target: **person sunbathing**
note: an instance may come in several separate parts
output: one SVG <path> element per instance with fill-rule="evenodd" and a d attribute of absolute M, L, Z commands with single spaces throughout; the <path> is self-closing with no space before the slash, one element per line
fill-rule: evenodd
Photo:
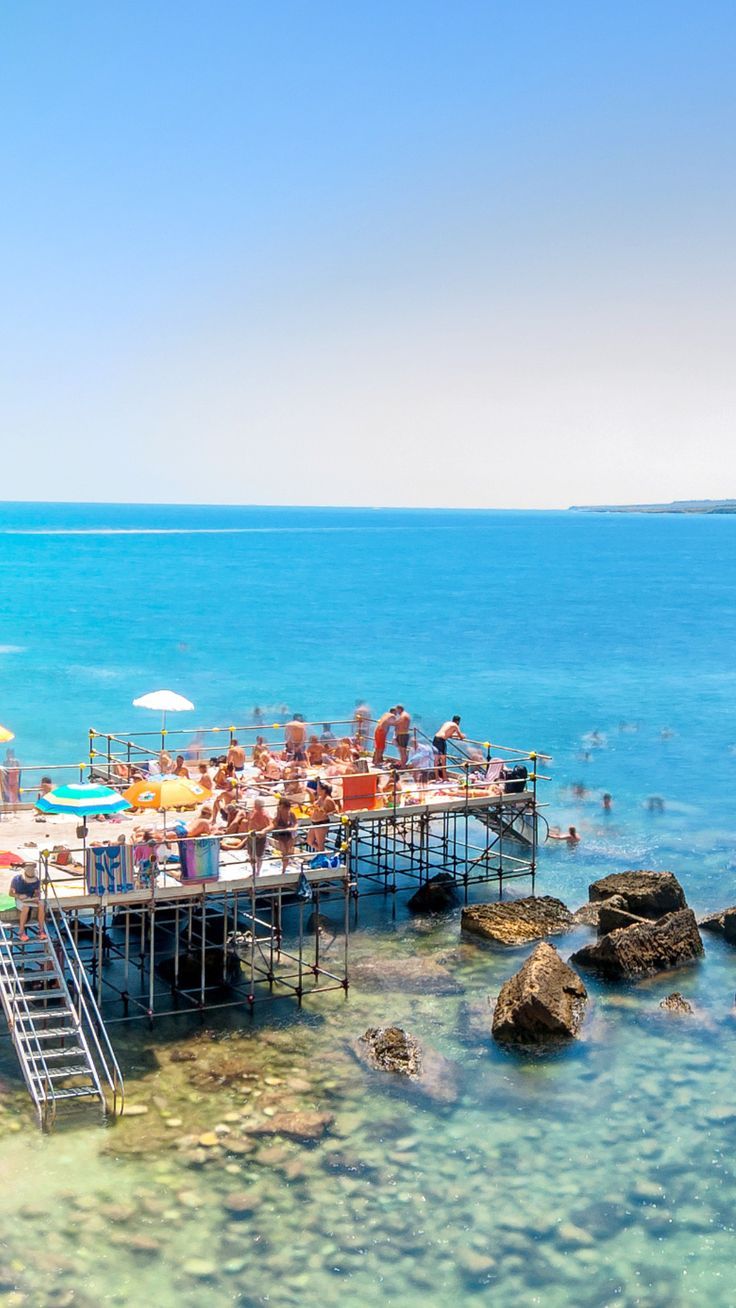
<path fill-rule="evenodd" d="M 187 828 L 186 833 L 187 837 L 194 838 L 213 834 L 213 809 L 208 805 L 204 805 L 201 810 L 199 815 L 193 819 Z"/>
<path fill-rule="evenodd" d="M 311 767 L 319 767 L 323 763 L 325 750 L 323 745 L 315 734 L 309 737 L 306 753 L 308 762 Z"/>

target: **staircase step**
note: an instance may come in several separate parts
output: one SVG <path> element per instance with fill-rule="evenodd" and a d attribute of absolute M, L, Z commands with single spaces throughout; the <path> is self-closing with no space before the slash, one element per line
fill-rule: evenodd
<path fill-rule="evenodd" d="M 82 1051 L 79 1046 L 71 1046 L 68 1048 L 58 1048 L 48 1049 L 35 1053 L 28 1053 L 26 1056 L 29 1062 L 45 1062 L 55 1059 L 74 1057 L 79 1058 Z"/>
<path fill-rule="evenodd" d="M 54 1100 L 83 1097 L 94 1097 L 100 1099 L 100 1092 L 94 1087 L 80 1087 L 68 1089 L 54 1089 L 53 1096 Z"/>
<path fill-rule="evenodd" d="M 92 1076 L 92 1071 L 89 1064 L 81 1064 L 72 1067 L 55 1069 L 48 1072 L 47 1077 L 41 1073 L 38 1069 L 31 1068 L 31 1076 L 35 1079 L 43 1080 L 46 1079 L 52 1080 L 63 1079 L 74 1076 Z M 73 1051 L 78 1055 L 80 1050 Z"/>
<path fill-rule="evenodd" d="M 18 1031 L 18 1035 L 25 1040 L 49 1039 L 55 1037 L 68 1037 L 80 1035 L 79 1026 L 71 1026 L 69 1027 L 54 1027 L 41 1030 L 35 1028 L 31 1031 Z"/>

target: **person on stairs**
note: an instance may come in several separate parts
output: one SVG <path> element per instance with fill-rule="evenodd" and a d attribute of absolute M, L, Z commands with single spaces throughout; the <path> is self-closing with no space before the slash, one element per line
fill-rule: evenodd
<path fill-rule="evenodd" d="M 41 896 L 41 886 L 36 865 L 32 863 L 26 863 L 19 874 L 14 877 L 11 883 L 10 892 L 16 899 L 16 904 L 19 910 L 19 938 L 21 943 L 27 943 L 29 939 L 26 928 L 31 909 L 35 906 L 37 914 L 39 930 L 38 935 L 39 939 L 43 940 L 47 938 L 45 930 L 45 911 Z"/>

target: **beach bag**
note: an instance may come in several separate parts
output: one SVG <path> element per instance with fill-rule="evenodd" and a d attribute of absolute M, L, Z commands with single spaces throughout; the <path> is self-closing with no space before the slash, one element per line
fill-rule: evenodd
<path fill-rule="evenodd" d="M 505 783 L 504 789 L 506 793 L 521 793 L 526 789 L 526 785 L 528 774 L 528 769 L 523 765 L 516 765 L 510 769 L 505 769 L 504 773 Z"/>

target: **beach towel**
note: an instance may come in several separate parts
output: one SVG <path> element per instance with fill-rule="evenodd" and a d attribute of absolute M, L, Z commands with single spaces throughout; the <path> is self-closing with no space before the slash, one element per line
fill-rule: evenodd
<path fill-rule="evenodd" d="M 179 840 L 178 845 L 179 851 L 182 883 L 197 881 L 214 881 L 219 879 L 219 842 L 210 838 L 197 838 L 199 839 Z"/>
<path fill-rule="evenodd" d="M 131 846 L 114 844 L 113 845 L 93 846 L 87 849 L 86 862 L 86 874 L 88 893 L 97 895 L 129 892 L 134 889 L 134 852 Z"/>

